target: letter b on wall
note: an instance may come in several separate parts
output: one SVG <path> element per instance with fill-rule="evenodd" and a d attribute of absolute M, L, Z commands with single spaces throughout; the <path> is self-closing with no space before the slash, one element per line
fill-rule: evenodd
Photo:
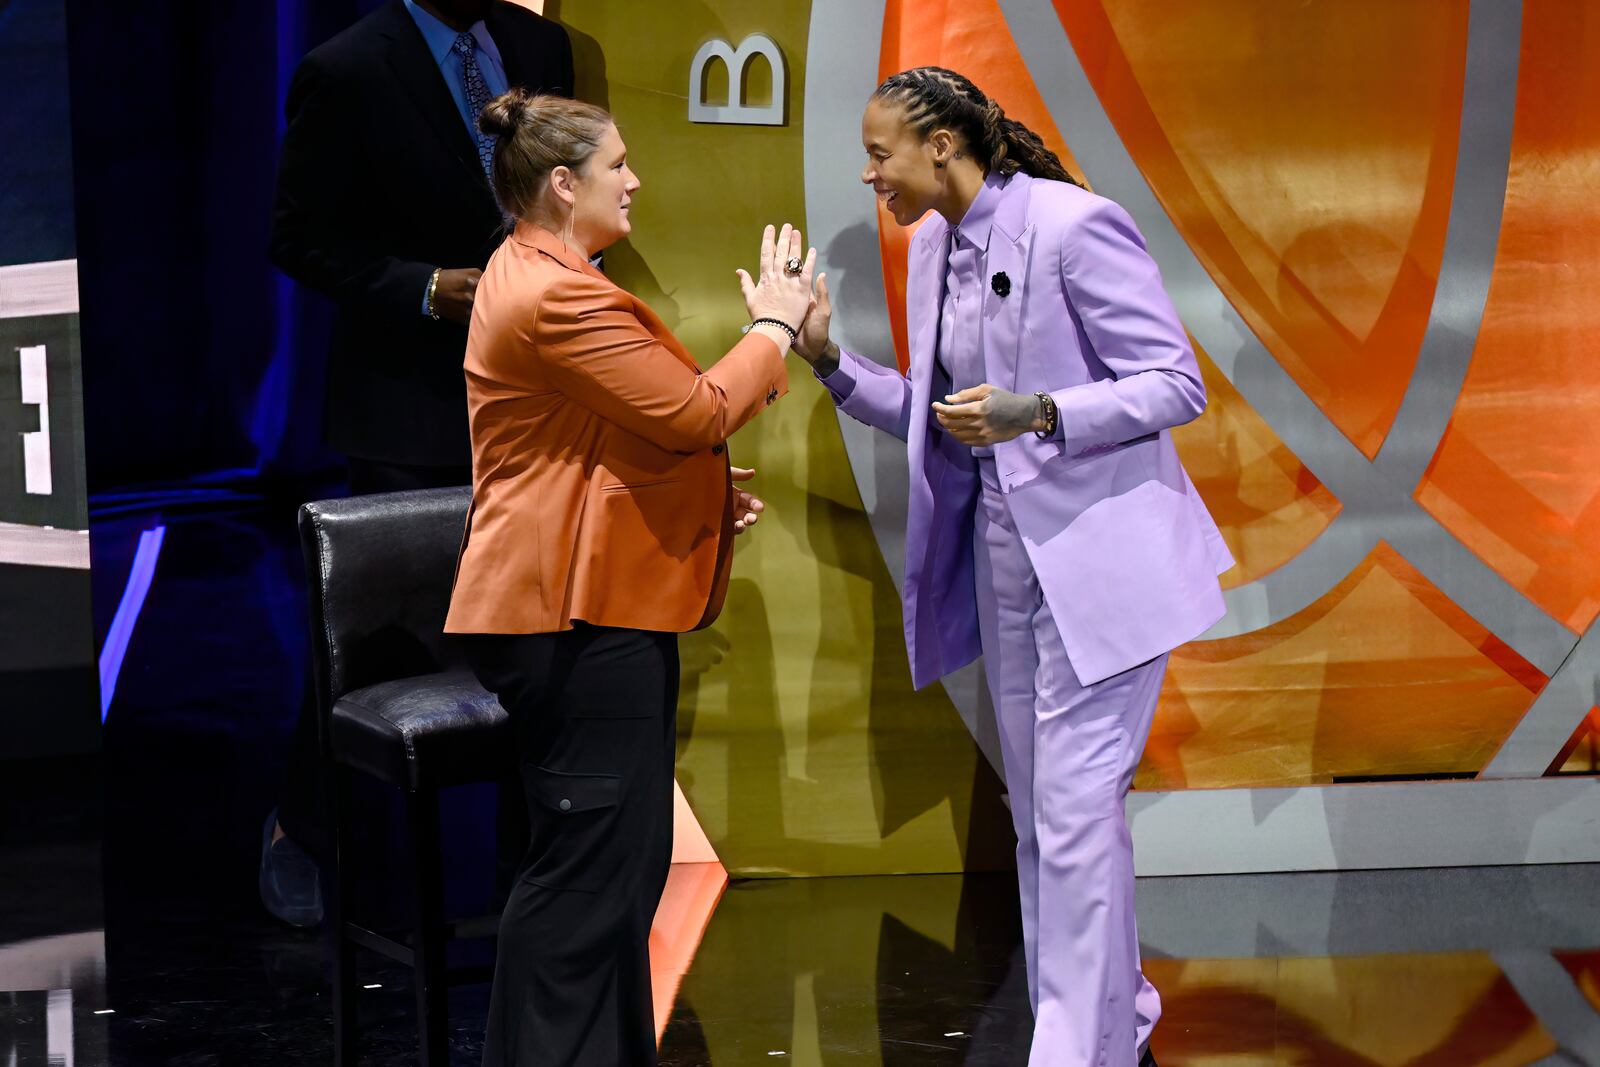
<path fill-rule="evenodd" d="M 784 126 L 786 122 L 787 77 L 783 54 L 775 42 L 765 34 L 756 33 L 746 37 L 735 51 L 725 40 L 714 39 L 701 46 L 692 62 L 689 75 L 689 120 L 698 123 Z M 772 91 L 770 104 L 757 106 L 747 104 L 741 87 L 748 66 L 758 55 L 763 56 L 771 67 Z M 726 105 L 707 104 L 705 93 L 706 74 L 712 59 L 721 59 L 728 69 L 729 99 Z"/>

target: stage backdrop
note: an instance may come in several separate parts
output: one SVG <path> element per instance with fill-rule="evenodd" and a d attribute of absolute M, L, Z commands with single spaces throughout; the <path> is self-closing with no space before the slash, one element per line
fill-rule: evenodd
<path fill-rule="evenodd" d="M 90 607 L 88 528 L 84 481 L 77 287 L 64 8 L 62 0 L 15 0 L 0 4 L 0 149 L 0 761 L 93 751 L 99 747 L 100 724 Z"/>
<path fill-rule="evenodd" d="M 1041 135 L 1095 190 L 1124 204 L 1143 230 L 1199 352 L 1212 404 L 1175 440 L 1240 565 L 1224 577 L 1230 612 L 1212 632 L 1176 653 L 1132 804 L 1142 873 L 1598 858 L 1596 758 L 1600 518 L 1600 382 L 1588 364 L 1600 314 L 1592 295 L 1600 259 L 1600 117 L 1586 104 L 1599 90 L 1600 12 L 1592 2 L 1287 4 L 1242 0 L 1179 7 L 1142 0 L 818 0 L 812 5 L 703 0 L 671 5 L 595 0 L 544 4 L 574 32 L 582 94 L 614 109 L 642 182 L 631 241 L 607 254 L 608 272 L 655 307 L 704 362 L 727 350 L 744 318 L 731 272 L 751 262 L 762 223 L 799 220 L 824 253 L 844 341 L 887 364 L 905 364 L 903 300 L 906 241 L 861 184 L 860 107 L 881 76 L 924 62 L 962 69 Z M 733 440 L 734 461 L 756 467 L 769 515 L 740 545 L 727 610 L 714 630 L 688 638 L 679 766 L 683 789 L 721 858 L 735 874 L 937 870 L 1004 862 L 1006 833 L 986 698 L 976 669 L 920 694 L 909 688 L 897 599 L 905 477 L 903 447 L 844 420 L 797 361 L 788 398 Z M 760 32 L 782 52 L 777 77 L 764 57 L 733 73 L 734 96 L 778 114 L 691 123 L 689 105 L 729 103 L 729 65 L 717 59 L 691 84 L 693 57 L 710 41 L 729 53 Z"/>

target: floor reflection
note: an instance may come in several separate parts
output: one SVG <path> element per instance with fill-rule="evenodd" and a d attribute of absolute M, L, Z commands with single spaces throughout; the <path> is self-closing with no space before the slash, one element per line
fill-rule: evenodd
<path fill-rule="evenodd" d="M 1164 1065 L 1449 1065 L 1600 1064 L 1600 950 L 1578 947 L 1600 943 L 1600 867 L 1578 866 L 1146 880 L 1139 885 L 1147 973 L 1164 993 L 1165 1014 L 1152 1043 Z M 921 877 L 735 883 L 725 894 L 686 978 L 660 1048 L 664 1065 L 741 1064 L 779 1059 L 792 1064 L 1024 1064 L 1030 1025 L 1010 880 L 1003 876 Z"/>
<path fill-rule="evenodd" d="M 274 801 L 281 757 L 301 698 L 305 607 L 288 504 L 241 508 L 227 514 L 164 516 L 169 539 L 117 689 L 98 783 L 57 782 L 64 798 L 104 787 L 103 841 L 56 840 L 43 832 L 50 808 L 13 806 L 0 778 L 0 956 L 0 1066 L 245 1067 L 331 1063 L 331 1027 L 322 939 L 273 924 L 254 898 L 260 823 Z M 1437 1067 L 1600 1064 L 1600 865 L 1146 880 L 1138 886 L 1145 966 L 1167 1001 L 1153 1044 L 1164 1067 L 1235 1067 L 1260 1064 Z M 743 1067 L 750 1064 L 1013 1065 L 1025 1063 L 1030 1029 L 1013 880 L 1005 874 L 724 882 L 717 864 L 679 867 L 651 940 L 663 1063 L 671 1067 Z M 410 984 L 401 969 L 364 959 L 363 1064 L 415 1063 Z M 462 793 L 447 811 L 452 897 L 470 911 L 492 879 L 491 796 Z M 452 1064 L 479 1063 L 488 989 L 471 985 L 451 991 Z M 96 552 L 116 551 L 116 529 L 96 530 Z M 149 519 L 141 516 L 121 532 L 130 546 Z"/>

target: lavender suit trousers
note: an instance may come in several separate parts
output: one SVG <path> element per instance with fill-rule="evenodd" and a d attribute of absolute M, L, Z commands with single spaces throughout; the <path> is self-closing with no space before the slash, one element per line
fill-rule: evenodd
<path fill-rule="evenodd" d="M 1017 863 L 1029 991 L 1035 1019 L 1029 1067 L 1134 1067 L 1160 1014 L 1160 997 L 1141 972 L 1134 906 L 1133 853 L 1123 805 L 1151 725 L 1167 663 L 1166 654 L 1087 687 L 1077 679 L 1014 522 L 991 459 L 978 460 L 982 486 L 975 512 L 975 579 L 984 665 L 997 718 L 1017 844 Z"/>

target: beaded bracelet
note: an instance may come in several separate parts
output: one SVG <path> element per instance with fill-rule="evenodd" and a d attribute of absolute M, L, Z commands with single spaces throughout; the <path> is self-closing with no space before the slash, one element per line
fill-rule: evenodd
<path fill-rule="evenodd" d="M 743 332 L 747 333 L 758 325 L 769 325 L 778 327 L 790 336 L 792 346 L 798 341 L 798 335 L 796 329 L 784 322 L 774 318 L 764 317 L 753 320 L 750 324 L 743 328 Z"/>

